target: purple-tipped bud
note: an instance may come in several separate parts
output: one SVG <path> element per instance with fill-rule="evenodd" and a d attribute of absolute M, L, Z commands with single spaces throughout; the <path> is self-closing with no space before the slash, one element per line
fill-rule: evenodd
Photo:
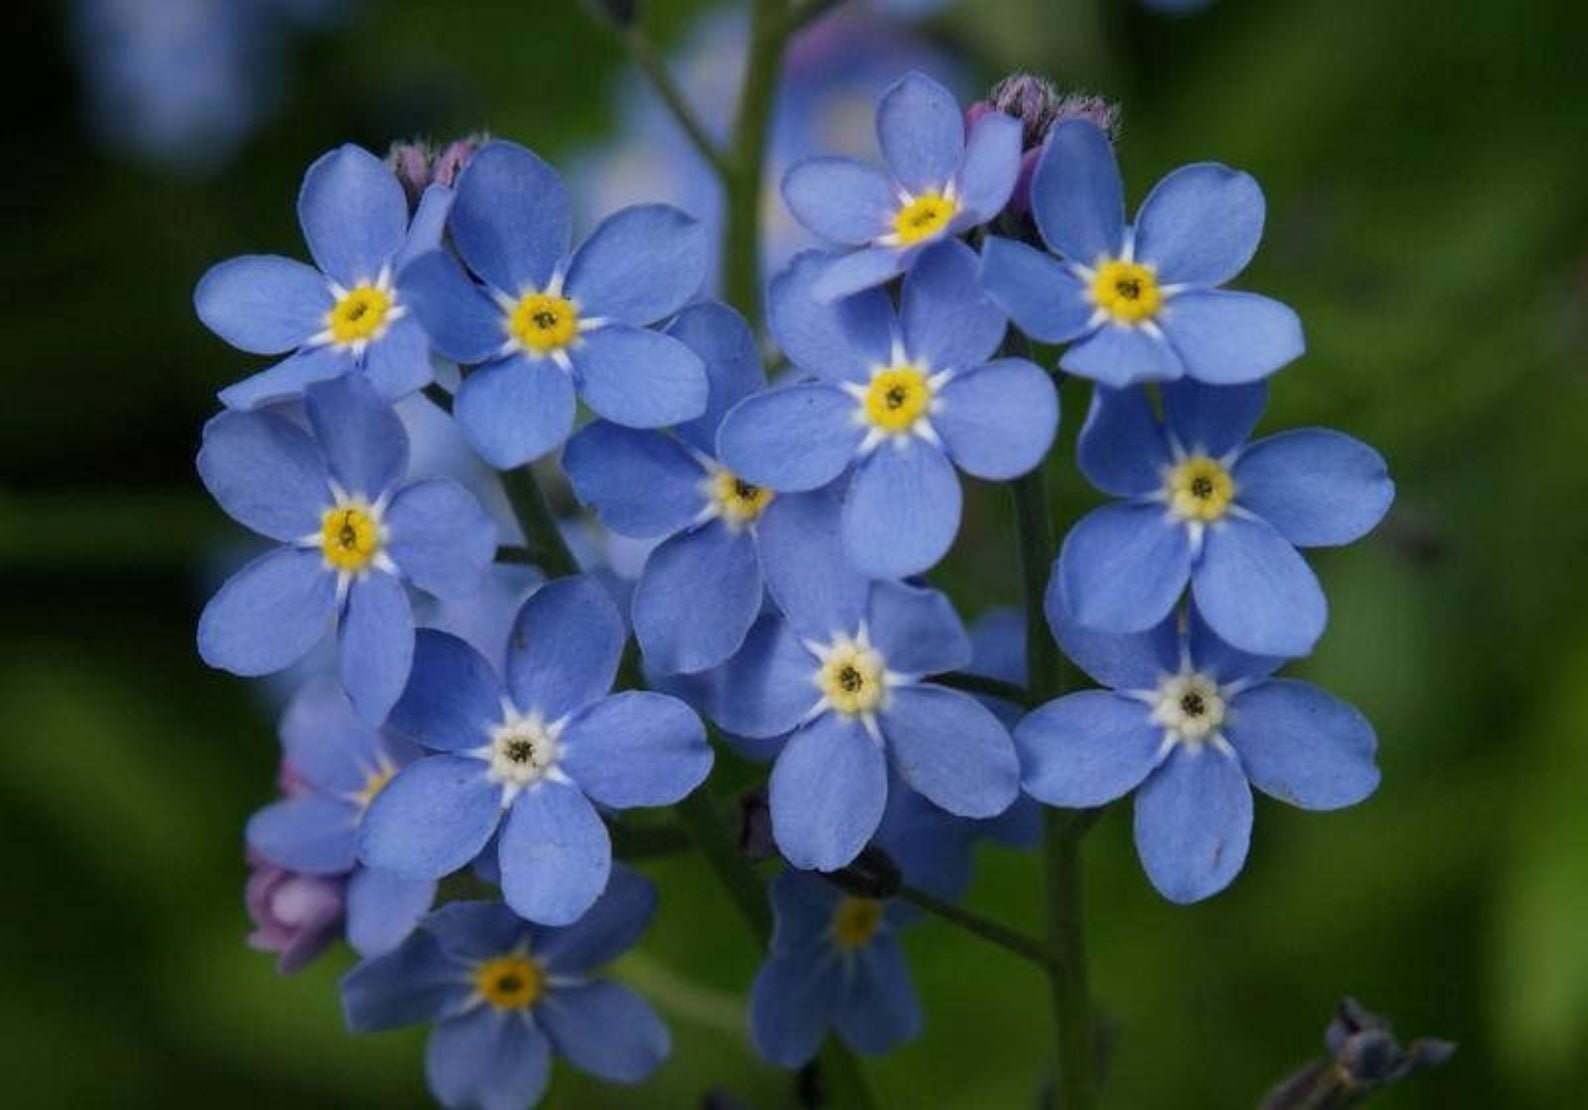
<path fill-rule="evenodd" d="M 1422 1037 L 1403 1049 L 1387 1020 L 1368 1011 L 1352 998 L 1346 998 L 1339 1004 L 1324 1037 L 1331 1058 L 1315 1061 L 1270 1090 L 1259 1110 L 1330 1110 L 1357 1105 L 1372 1091 L 1402 1079 L 1422 1069 L 1447 1062 L 1457 1049 L 1452 1042 Z"/>
<path fill-rule="evenodd" d="M 473 155 L 489 138 L 483 134 L 475 134 L 451 142 L 435 157 L 431 169 L 431 180 L 435 183 L 451 188 L 455 185 L 458 177 Z"/>
<path fill-rule="evenodd" d="M 1119 133 L 1120 112 L 1117 105 L 1099 96 L 1087 94 L 1067 94 L 1060 99 L 1054 111 L 1050 125 L 1064 120 L 1081 119 L 1088 120 L 1104 132 L 1111 141 L 1117 141 Z"/>
<path fill-rule="evenodd" d="M 281 974 L 291 974 L 305 966 L 321 953 L 340 935 L 345 903 L 345 880 L 289 872 L 251 855 L 250 865 L 253 869 L 245 886 L 245 903 L 256 929 L 248 936 L 248 944 L 255 950 L 278 953 L 277 968 Z"/>
<path fill-rule="evenodd" d="M 990 91 L 987 102 L 990 108 L 1018 119 L 1023 125 L 1024 147 L 1029 148 L 1039 145 L 1054 121 L 1062 98 L 1051 82 L 1028 73 L 1015 73 L 1000 80 Z"/>
<path fill-rule="evenodd" d="M 987 113 L 997 111 L 1021 121 L 1025 151 L 1016 185 L 1008 205 L 1008 211 L 1015 216 L 1024 216 L 1029 210 L 1030 185 L 1044 140 L 1053 126 L 1063 120 L 1084 119 L 1094 123 L 1112 140 L 1118 139 L 1119 113 L 1117 106 L 1101 97 L 1080 93 L 1060 94 L 1051 82 L 1028 73 L 1016 73 L 1002 79 L 989 92 L 987 100 L 976 102 L 967 109 L 965 116 L 967 130 Z"/>
<path fill-rule="evenodd" d="M 434 153 L 429 144 L 420 139 L 408 142 L 399 142 L 392 144 L 385 162 L 403 186 L 411 209 L 417 206 L 420 197 L 433 178 L 431 166 Z"/>
<path fill-rule="evenodd" d="M 773 839 L 768 795 L 765 788 L 745 792 L 738 799 L 739 823 L 737 845 L 740 854 L 751 862 L 760 862 L 777 855 L 777 848 Z"/>

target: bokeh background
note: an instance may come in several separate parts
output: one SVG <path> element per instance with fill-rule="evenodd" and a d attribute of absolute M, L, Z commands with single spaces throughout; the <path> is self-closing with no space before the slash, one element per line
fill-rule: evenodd
<path fill-rule="evenodd" d="M 1094 982 L 1111 1031 L 1109 1106 L 1189 1109 L 1252 1106 L 1266 1086 L 1314 1054 L 1335 997 L 1352 992 L 1410 1033 L 1435 1032 L 1462 1042 L 1454 1063 L 1383 1096 L 1384 1107 L 1580 1106 L 1588 1071 L 1588 166 L 1588 9 L 1574 0 L 1221 0 L 1176 16 L 1127 0 L 965 0 L 920 18 L 877 15 L 797 48 L 808 113 L 785 107 L 784 145 L 831 148 L 865 135 L 875 83 L 922 64 L 969 93 L 1018 66 L 1123 103 L 1122 161 L 1133 197 L 1178 163 L 1213 158 L 1252 170 L 1270 197 L 1269 233 L 1247 282 L 1295 304 L 1308 324 L 1309 354 L 1277 378 L 1267 426 L 1326 423 L 1370 440 L 1389 457 L 1401 494 L 1387 525 L 1362 546 L 1316 556 L 1334 610 L 1318 655 L 1294 668 L 1363 708 L 1381 734 L 1384 786 L 1365 806 L 1326 816 L 1261 802 L 1251 862 L 1230 891 L 1192 909 L 1164 903 L 1139 874 L 1121 811 L 1094 831 L 1088 880 Z M 350 960 L 339 951 L 292 979 L 243 945 L 241 823 L 272 794 L 277 752 L 270 695 L 202 667 L 191 648 L 195 617 L 238 535 L 198 488 L 191 461 L 216 389 L 258 365 L 204 332 L 189 309 L 192 284 L 210 262 L 247 250 L 302 254 L 291 206 L 303 168 L 331 145 L 491 129 L 567 166 L 591 215 L 651 191 L 712 207 L 611 42 L 570 0 L 77 0 L 12 6 L 10 122 L 3 178 L 5 398 L 0 410 L 0 845 L 0 1066 L 9 1106 L 423 1106 L 420 1032 L 354 1039 L 342 1032 L 334 981 Z M 665 895 L 651 938 L 620 970 L 655 999 L 675 1030 L 675 1055 L 639 1094 L 558 1073 L 549 1107 L 690 1106 L 715 1085 L 760 1108 L 790 1105 L 789 1078 L 755 1062 L 742 1036 L 741 994 L 759 955 L 701 867 L 685 859 L 650 868 Z M 924 1037 L 868 1069 L 885 1106 L 1030 1106 L 1049 1032 L 1041 984 L 1002 954 L 935 923 L 907 941 L 930 1020 Z M 722 116 L 737 54 L 731 4 L 654 0 L 646 22 Z M 971 612 L 1018 596 L 1003 491 L 982 488 L 943 580 Z M 1034 927 L 1040 898 L 1034 859 L 984 847 L 972 904 Z M 1058 508 L 1072 519 L 1091 499 L 1065 457 L 1057 464 Z M 1069 435 L 1086 398 L 1066 388 Z"/>

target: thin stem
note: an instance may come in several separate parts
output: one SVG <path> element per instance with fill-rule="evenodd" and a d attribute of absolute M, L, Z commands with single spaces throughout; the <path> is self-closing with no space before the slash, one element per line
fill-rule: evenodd
<path fill-rule="evenodd" d="M 621 821 L 611 821 L 609 827 L 615 857 L 631 862 L 668 856 L 684 851 L 693 846 L 693 838 L 687 829 L 677 823 L 657 824 L 633 824 Z"/>
<path fill-rule="evenodd" d="M 429 401 L 448 414 L 452 414 L 454 401 L 453 395 L 437 382 L 431 382 L 423 387 L 422 392 Z"/>
<path fill-rule="evenodd" d="M 975 694 L 996 698 L 1013 703 L 1018 706 L 1028 706 L 1031 694 L 1023 686 L 987 676 L 966 672 L 949 672 L 932 676 L 933 683 Z"/>
<path fill-rule="evenodd" d="M 748 863 L 739 855 L 727 825 L 713 800 L 704 789 L 698 789 L 676 805 L 676 810 L 716 876 L 763 948 L 771 942 L 772 921 L 765 888 Z"/>
<path fill-rule="evenodd" d="M 727 219 L 722 244 L 722 269 L 726 298 L 753 324 L 760 320 L 760 199 L 773 102 L 779 78 L 784 44 L 796 25 L 776 0 L 755 0 L 751 8 L 748 57 L 738 100 L 737 120 L 724 183 L 727 202 Z"/>
<path fill-rule="evenodd" d="M 986 941 L 1029 961 L 1046 970 L 1051 966 L 1050 954 L 1042 942 L 1000 923 L 914 887 L 906 886 L 900 888 L 899 897 Z"/>
<path fill-rule="evenodd" d="M 645 74 L 666 107 L 683 129 L 691 143 L 720 179 L 726 180 L 731 171 L 723 151 L 707 130 L 648 37 L 635 25 L 620 30 L 620 36 L 633 60 Z"/>
<path fill-rule="evenodd" d="M 530 466 L 526 465 L 500 472 L 506 496 L 525 536 L 527 552 L 548 576 L 553 578 L 579 574 L 580 568 L 561 536 L 556 519 Z"/>

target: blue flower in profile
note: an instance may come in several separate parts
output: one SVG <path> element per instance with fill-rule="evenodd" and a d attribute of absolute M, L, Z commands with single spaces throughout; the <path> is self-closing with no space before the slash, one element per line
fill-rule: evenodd
<path fill-rule="evenodd" d="M 950 240 L 923 253 L 905 278 L 897 317 L 884 290 L 869 290 L 828 306 L 812 295 L 822 279 L 823 255 L 803 254 L 772 286 L 770 320 L 780 344 L 801 369 L 818 377 L 753 395 L 730 410 L 718 434 L 719 457 L 736 475 L 779 492 L 813 491 L 851 474 L 843 496 L 843 535 L 848 555 L 864 574 L 895 579 L 924 571 L 943 558 L 959 529 L 962 495 L 955 468 L 991 481 L 1013 478 L 1038 464 L 1052 443 L 1058 423 L 1058 396 L 1047 374 L 1022 358 L 991 359 L 1006 331 L 1006 317 L 980 292 L 975 255 L 965 244 Z"/>
<path fill-rule="evenodd" d="M 1305 348 L 1299 319 L 1289 307 L 1257 294 L 1219 289 L 1245 267 L 1255 253 L 1264 224 L 1266 202 L 1252 176 L 1212 162 L 1183 166 L 1162 179 L 1143 202 L 1134 226 L 1125 224 L 1122 184 L 1112 145 L 1094 122 L 1074 119 L 1059 122 L 1050 132 L 1031 185 L 1031 209 L 1041 236 L 1056 258 L 1017 241 L 991 236 L 983 249 L 985 289 L 1027 335 L 1047 343 L 1073 343 L 1059 363 L 1066 370 L 1116 388 L 1138 381 L 1189 377 L 1214 384 L 1246 383 L 1265 377 L 1298 357 Z"/>
<path fill-rule="evenodd" d="M 398 274 L 407 261 L 439 246 L 451 194 L 444 186 L 428 189 L 411 223 L 403 187 L 383 161 L 358 146 L 346 145 L 319 158 L 306 173 L 298 203 L 299 220 L 316 266 L 273 255 L 244 255 L 215 265 L 199 281 L 194 296 L 196 311 L 205 325 L 236 348 L 263 356 L 292 352 L 285 360 L 222 391 L 219 398 L 230 408 L 247 409 L 300 395 L 307 385 L 359 370 L 383 398 L 394 401 L 432 381 L 429 340 L 409 304 L 408 292 Z"/>
<path fill-rule="evenodd" d="M 712 754 L 699 719 L 682 701 L 650 691 L 629 691 L 609 695 L 627 636 L 621 617 L 602 587 L 588 577 L 558 579 L 540 588 L 523 606 L 511 636 L 504 681 L 479 653 L 459 638 L 429 630 L 419 632 L 412 680 L 392 713 L 391 724 L 436 753 L 402 769 L 374 800 L 359 830 L 359 856 L 365 863 L 415 878 L 439 879 L 478 857 L 500 827 L 498 858 L 504 898 L 518 914 L 543 924 L 566 925 L 580 918 L 606 886 L 611 864 L 611 840 L 595 805 L 617 809 L 674 804 L 701 783 L 711 768 Z"/>
<path fill-rule="evenodd" d="M 742 650 L 715 675 L 710 696 L 714 719 L 729 733 L 752 739 L 785 737 L 770 776 L 769 797 L 774 837 L 781 853 L 797 868 L 830 871 L 849 864 L 877 831 L 889 797 L 889 768 L 911 788 L 956 816 L 986 818 L 1003 813 L 1017 797 L 1018 765 L 1007 731 L 993 713 L 968 694 L 923 680 L 927 676 L 959 669 L 970 659 L 970 646 L 947 598 L 938 591 L 891 582 L 870 583 L 847 569 L 837 532 L 835 513 L 825 498 L 807 498 L 765 526 L 802 530 L 806 556 L 768 566 L 767 585 L 787 619 L 768 616 L 756 622 Z"/>
<path fill-rule="evenodd" d="M 1085 626 L 1108 632 L 1136 632 L 1157 625 L 1172 611 L 1188 582 L 1200 612 L 1215 632 L 1233 647 L 1257 654 L 1293 657 L 1308 654 L 1325 627 L 1328 607 L 1320 585 L 1296 547 L 1341 545 L 1362 537 L 1381 520 L 1393 500 L 1394 488 L 1381 455 L 1352 437 L 1322 429 L 1295 430 L 1246 443 L 1267 399 L 1264 383 L 1221 388 L 1184 381 L 1163 387 L 1164 420 L 1157 419 L 1144 389 L 1097 390 L 1078 444 L 1078 466 L 1095 486 L 1124 500 L 1095 509 L 1066 536 L 1049 589 L 1050 599 Z"/>
<path fill-rule="evenodd" d="M 876 119 L 877 134 L 888 171 L 845 157 L 816 157 L 797 163 L 784 178 L 783 195 L 790 209 L 802 224 L 825 239 L 857 248 L 827 264 L 811 289 L 820 300 L 831 301 L 884 283 L 908 269 L 918 253 L 928 245 L 985 223 L 1001 212 L 1016 185 L 1022 154 L 1022 131 L 1019 122 L 998 112 L 986 114 L 967 132 L 962 109 L 951 92 L 927 76 L 913 71 L 894 84 L 879 100 Z"/>
<path fill-rule="evenodd" d="M 405 582 L 438 596 L 462 596 L 475 590 L 495 554 L 497 526 L 467 491 L 449 479 L 406 480 L 409 444 L 398 417 L 359 373 L 309 387 L 304 400 L 310 431 L 274 412 L 225 412 L 206 424 L 197 463 L 202 480 L 223 509 L 240 523 L 282 545 L 253 560 L 226 582 L 205 607 L 198 629 L 198 650 L 208 664 L 245 676 L 267 675 L 292 665 L 316 647 L 334 621 L 338 633 L 341 677 L 358 714 L 368 722 L 380 723 L 405 686 L 413 654 L 414 622 Z"/>
<path fill-rule="evenodd" d="M 1355 804 L 1370 795 L 1379 782 L 1373 728 L 1356 710 L 1309 683 L 1271 677 L 1284 660 L 1237 652 L 1211 633 L 1194 607 L 1186 618 L 1176 613 L 1151 630 L 1133 635 L 1100 634 L 1083 629 L 1066 613 L 1050 605 L 1048 615 L 1062 649 L 1088 674 L 1108 689 L 1068 694 L 1032 711 L 1016 728 L 1024 790 L 1045 803 L 1068 808 L 1100 807 L 1134 790 L 1135 842 L 1148 878 L 1164 897 L 1181 904 L 1207 898 L 1226 887 L 1240 871 L 1247 855 L 1253 812 L 1250 787 L 1305 809 L 1330 810 Z"/>
<path fill-rule="evenodd" d="M 294 696 L 283 715 L 280 727 L 285 769 L 292 786 L 286 797 L 255 813 L 247 825 L 247 846 L 266 862 L 299 874 L 348 877 L 345 912 L 348 942 L 363 956 L 379 955 L 396 948 L 431 906 L 435 891 L 434 881 L 407 879 L 387 871 L 357 865 L 356 834 L 366 808 L 396 772 L 416 755 L 411 745 L 388 730 L 373 729 L 355 716 L 345 695 L 333 680 L 311 681 Z"/>
<path fill-rule="evenodd" d="M 438 909 L 396 952 L 360 963 L 343 978 L 341 987 L 346 1024 L 356 1033 L 434 1022 L 426 1052 L 426 1076 L 431 1092 L 444 1107 L 516 1110 L 537 1104 L 547 1087 L 554 1054 L 584 1073 L 612 1083 L 631 1084 L 644 1080 L 671 1052 L 669 1031 L 646 1001 L 629 989 L 599 976 L 598 971 L 635 944 L 654 914 L 657 898 L 654 885 L 625 867 L 617 867 L 601 896 L 577 922 L 561 929 L 532 925 L 499 903 L 455 902 Z"/>
<path fill-rule="evenodd" d="M 815 875 L 786 870 L 772 882 L 771 895 L 775 924 L 770 953 L 753 980 L 749 1019 L 752 1039 L 759 1054 L 773 1064 L 793 1069 L 813 1059 L 830 1027 L 853 1051 L 879 1055 L 920 1034 L 924 1020 L 896 932 L 919 916 L 908 904 L 849 895 Z"/>
<path fill-rule="evenodd" d="M 570 256 L 569 197 L 557 173 L 527 148 L 499 140 L 479 148 L 460 175 L 448 224 L 453 244 L 478 283 L 449 254 L 435 251 L 412 262 L 402 279 L 438 350 L 458 363 L 477 366 L 458 391 L 455 413 L 470 442 L 487 461 L 502 469 L 528 462 L 562 445 L 573 426 L 577 394 L 600 416 L 625 426 L 648 428 L 677 424 L 700 416 L 707 404 L 707 382 L 700 358 L 678 339 L 647 328 L 681 309 L 697 291 L 704 275 L 706 238 L 696 220 L 665 204 L 631 207 L 611 216 Z"/>

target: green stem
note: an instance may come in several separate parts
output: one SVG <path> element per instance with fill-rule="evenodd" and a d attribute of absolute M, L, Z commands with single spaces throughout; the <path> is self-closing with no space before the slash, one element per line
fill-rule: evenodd
<path fill-rule="evenodd" d="M 1021 706 L 1029 706 L 1030 694 L 1023 686 L 987 676 L 965 672 L 948 672 L 932 676 L 930 681 L 936 684 L 979 695 L 997 698 Z"/>
<path fill-rule="evenodd" d="M 676 805 L 677 812 L 714 873 L 763 948 L 771 942 L 772 920 L 765 888 L 751 867 L 739 854 L 727 824 L 707 791 L 703 788 L 692 793 Z"/>
<path fill-rule="evenodd" d="M 620 36 L 633 60 L 645 74 L 655 90 L 697 151 L 719 177 L 726 177 L 731 171 L 724 153 L 708 132 L 650 41 L 637 26 L 622 29 Z"/>
<path fill-rule="evenodd" d="M 899 891 L 899 897 L 988 942 L 1004 949 L 1047 970 L 1051 963 L 1049 951 L 1040 941 L 951 902 L 940 899 L 926 891 L 904 885 Z"/>
<path fill-rule="evenodd" d="M 507 498 L 524 534 L 529 557 L 551 578 L 579 574 L 580 568 L 561 536 L 554 514 L 530 466 L 526 465 L 501 472 L 501 478 Z"/>
<path fill-rule="evenodd" d="M 788 37 L 798 26 L 778 0 L 755 0 L 751 8 L 748 57 L 738 100 L 736 127 L 723 180 L 728 204 L 722 247 L 722 271 L 726 299 L 754 325 L 760 318 L 760 234 L 761 194 L 772 107 L 781 70 L 782 53 Z"/>

